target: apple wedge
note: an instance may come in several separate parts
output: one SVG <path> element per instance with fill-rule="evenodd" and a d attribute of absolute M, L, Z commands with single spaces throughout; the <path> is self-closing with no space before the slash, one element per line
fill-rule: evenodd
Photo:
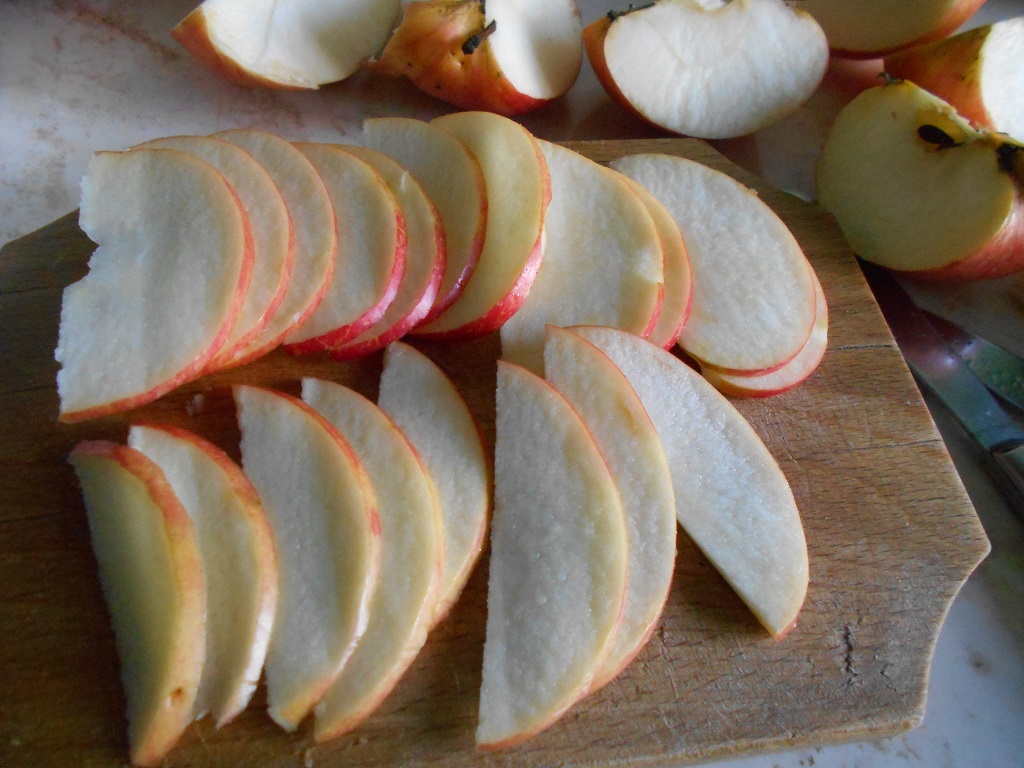
<path fill-rule="evenodd" d="M 159 467 L 196 528 L 206 581 L 206 657 L 193 711 L 196 719 L 210 712 L 218 728 L 224 726 L 246 707 L 260 679 L 276 610 L 278 591 L 277 557 L 269 524 L 255 488 L 237 465 L 222 450 L 192 433 L 176 427 L 135 425 L 129 430 L 128 445 L 143 454 Z"/>
<path fill-rule="evenodd" d="M 416 329 L 415 334 L 437 339 L 462 340 L 480 337 L 496 330 L 522 305 L 539 270 L 542 257 L 541 234 L 546 210 L 550 201 L 550 180 L 545 160 L 535 139 L 524 127 L 504 117 L 489 112 L 460 112 L 436 118 L 432 124 L 461 140 L 475 156 L 483 173 L 488 203 L 485 239 L 479 260 L 462 293 L 452 305 L 432 321 Z"/>
<path fill-rule="evenodd" d="M 679 345 L 700 362 L 730 371 L 769 372 L 791 360 L 807 342 L 815 319 L 815 301 L 812 271 L 799 245 L 782 220 L 748 188 L 724 174 L 688 159 L 654 154 L 628 156 L 612 162 L 612 167 L 644 186 L 668 209 L 683 235 L 693 274 L 693 302 L 691 316 L 679 338 Z"/>
<path fill-rule="evenodd" d="M 421 458 L 438 494 L 444 532 L 444 567 L 432 624 L 440 623 L 457 600 L 479 556 L 485 540 L 490 506 L 490 466 L 477 424 L 465 401 L 450 379 L 427 357 L 412 347 L 399 342 L 387 347 L 380 382 L 378 404 L 405 434 Z"/>
<path fill-rule="evenodd" d="M 498 361 L 496 402 L 495 507 L 492 529 L 486 634 L 476 744 L 483 749 L 509 748 L 546 728 L 586 693 L 609 652 L 621 620 L 627 579 L 626 530 L 619 496 L 609 470 L 584 423 L 563 397 L 542 379 L 517 366 Z"/>
<path fill-rule="evenodd" d="M 81 483 L 102 589 L 110 611 L 121 667 L 121 676 L 127 704 L 128 734 L 132 764 L 143 766 L 158 765 L 191 721 L 205 655 L 206 593 L 203 566 L 194 525 L 158 467 L 142 454 L 125 446 L 96 441 L 79 443 L 68 457 Z"/>
<path fill-rule="evenodd" d="M 401 0 L 296 0 L 283 4 L 269 0 L 205 0 L 171 31 L 172 36 L 202 64 L 221 76 L 240 85 L 292 89 L 311 89 L 346 78 L 383 47 L 400 10 Z"/>
<path fill-rule="evenodd" d="M 659 434 L 671 472 L 678 522 L 764 626 L 777 639 L 794 625 L 808 587 L 808 558 L 803 529 L 790 486 L 776 462 L 750 425 L 722 395 L 677 357 L 647 341 L 615 329 L 582 326 L 571 330 L 603 351 L 629 380 Z"/>
<path fill-rule="evenodd" d="M 330 423 L 299 399 L 280 393 L 240 384 L 234 388 L 240 429 L 243 468 L 259 492 L 269 519 L 279 558 L 280 596 L 266 661 L 269 713 L 272 719 L 287 730 L 294 730 L 338 676 L 367 626 L 369 607 L 379 575 L 380 527 L 374 491 L 365 471 L 349 444 Z"/>
<path fill-rule="evenodd" d="M 335 265 L 329 286 L 320 304 L 304 323 L 291 331 L 285 338 L 285 347 L 292 353 L 301 354 L 327 350 L 356 338 L 379 321 L 395 298 L 405 270 L 407 241 L 404 218 L 396 200 L 384 180 L 370 166 L 336 145 L 299 143 L 295 146 L 308 158 L 323 179 L 331 198 L 340 235 Z"/>
<path fill-rule="evenodd" d="M 824 76 L 828 60 L 828 43 L 816 20 L 782 0 L 658 0 L 652 3 L 620 12 L 613 12 L 589 25 L 584 32 L 587 53 L 598 79 L 612 98 L 647 121 L 674 132 L 694 137 L 720 139 L 747 135 L 776 122 L 795 111 L 812 95 Z"/>
<path fill-rule="evenodd" d="M 1004 136 L 973 129 L 950 105 L 906 80 L 865 91 L 843 109 L 832 125 L 817 164 L 817 186 L 820 205 L 834 215 L 850 245 L 863 259 L 921 280 L 956 282 L 994 278 L 1024 269 L 1024 146 Z"/>
<path fill-rule="evenodd" d="M 621 501 L 626 528 L 628 575 L 622 622 L 608 654 L 590 686 L 593 692 L 618 675 L 644 646 L 650 637 L 666 603 L 674 571 L 676 551 L 676 519 L 674 495 L 669 467 L 657 432 L 636 394 L 625 377 L 606 355 L 574 333 L 549 325 L 544 350 L 545 377 L 568 401 L 586 425 L 607 464 Z"/>
<path fill-rule="evenodd" d="M 368 66 L 380 73 L 406 77 L 424 92 L 464 109 L 491 111 L 508 116 L 535 110 L 566 92 L 578 78 L 583 56 L 580 15 L 574 0 L 486 0 L 453 0 L 429 0 L 404 4 L 403 18 L 380 55 Z"/>
<path fill-rule="evenodd" d="M 546 325 L 601 324 L 646 336 L 657 320 L 664 288 L 663 255 L 657 229 L 645 206 L 622 180 L 621 176 L 571 150 L 545 141 L 539 141 L 551 177 L 551 203 L 545 216 L 543 262 L 529 293 L 516 313 L 501 326 L 502 358 L 542 375 Z"/>
<path fill-rule="evenodd" d="M 381 533 L 380 580 L 370 604 L 367 628 L 352 656 L 316 708 L 315 738 L 319 743 L 351 731 L 366 719 L 392 690 L 424 644 L 437 603 L 444 559 L 444 542 L 440 508 L 436 492 L 424 464 L 402 431 L 376 405 L 343 386 L 315 379 L 303 379 L 303 399 L 329 421 L 349 441 L 366 470 L 377 494 Z"/>
<path fill-rule="evenodd" d="M 228 339 L 241 307 L 252 274 L 253 250 L 249 221 L 230 185 L 211 165 L 177 150 L 134 150 L 126 152 L 96 153 L 83 180 L 79 225 L 99 246 L 90 259 L 88 275 L 64 289 L 56 359 L 62 366 L 57 376 L 61 421 L 78 421 L 130 409 L 153 400 L 200 373 Z"/>

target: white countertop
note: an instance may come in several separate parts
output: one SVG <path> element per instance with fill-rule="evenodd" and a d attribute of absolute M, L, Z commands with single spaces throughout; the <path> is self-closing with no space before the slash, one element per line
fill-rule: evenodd
<path fill-rule="evenodd" d="M 394 115 L 428 118 L 451 110 L 404 84 L 362 74 L 311 94 L 245 89 L 216 79 L 190 59 L 167 33 L 199 0 L 167 0 L 158 3 L 121 0 L 5 0 L 0 3 L 0 159 L 0 245 L 31 231 L 78 207 L 79 180 L 94 149 L 120 149 L 157 136 L 206 133 L 238 126 L 266 127 L 291 139 L 351 141 L 365 116 Z M 881 740 L 716 762 L 720 768 L 905 768 L 1005 768 L 1024 765 L 1024 531 L 986 477 L 974 445 L 939 411 L 935 415 L 990 538 L 994 549 L 954 601 L 936 648 L 924 724 L 905 735 Z M 783 126 L 754 137 L 718 145 L 729 155 L 756 167 L 781 187 L 806 195 L 811 191 L 811 171 L 820 136 L 836 106 L 835 97 L 823 94 Z M 663 134 L 632 119 L 607 99 L 586 62 L 580 79 L 567 98 L 521 120 L 538 135 L 551 140 L 653 137 Z M 970 25 L 1024 14 L 1022 0 L 990 0 Z M 579 1 L 585 23 L 626 3 Z"/>

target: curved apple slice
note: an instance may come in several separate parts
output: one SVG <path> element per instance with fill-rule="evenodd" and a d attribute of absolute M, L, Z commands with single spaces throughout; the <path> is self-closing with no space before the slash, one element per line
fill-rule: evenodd
<path fill-rule="evenodd" d="M 243 468 L 259 492 L 272 529 L 279 557 L 280 598 L 266 662 L 269 714 L 285 730 L 294 730 L 334 681 L 352 653 L 367 624 L 369 605 L 379 576 L 380 526 L 373 488 L 355 453 L 333 426 L 300 399 L 247 385 L 234 387 L 240 429 Z"/>
<path fill-rule="evenodd" d="M 443 529 L 437 494 L 423 462 L 401 430 L 375 405 L 346 387 L 314 379 L 303 379 L 303 399 L 329 421 L 348 440 L 366 469 L 377 495 L 381 530 L 381 561 L 379 582 L 369 607 L 367 628 L 352 656 L 316 708 L 315 738 L 318 742 L 336 738 L 362 723 L 389 694 L 424 644 L 437 603 L 444 557 Z"/>
<path fill-rule="evenodd" d="M 274 620 L 278 594 L 277 557 L 269 524 L 255 488 L 237 465 L 218 447 L 183 429 L 166 426 L 132 426 L 128 438 L 129 446 L 145 455 L 159 467 L 195 525 L 206 578 L 206 657 L 193 711 L 197 718 L 210 711 L 218 728 L 226 724 L 246 707 L 259 681 Z"/>
<path fill-rule="evenodd" d="M 286 349 L 293 353 L 308 353 L 330 349 L 354 339 L 380 320 L 394 299 L 405 271 L 407 241 L 404 218 L 395 198 L 380 175 L 364 162 L 336 145 L 297 143 L 296 147 L 308 158 L 323 179 L 332 200 L 340 235 L 335 267 L 329 286 L 320 304 L 304 323 L 290 332 L 285 339 Z"/>
<path fill-rule="evenodd" d="M 666 351 L 642 339 L 614 329 L 581 326 L 572 330 L 604 352 L 627 378 L 643 404 L 660 436 L 671 472 L 678 520 L 684 529 L 771 634 L 779 638 L 794 625 L 808 586 L 808 558 L 803 529 L 791 490 L 778 465 L 750 425 L 726 399 L 683 362 Z"/>
<path fill-rule="evenodd" d="M 678 340 L 681 347 L 700 361 L 729 371 L 768 372 L 783 366 L 802 349 L 810 335 L 815 315 L 813 273 L 797 241 L 781 219 L 748 188 L 726 175 L 691 160 L 655 154 L 626 156 L 612 163 L 612 167 L 646 187 L 671 213 L 685 240 L 693 273 L 693 304 L 691 316 Z"/>
<path fill-rule="evenodd" d="M 551 204 L 545 217 L 543 259 L 538 275 L 520 308 L 501 327 L 502 357 L 539 374 L 543 372 L 545 325 L 566 326 L 587 323 L 617 327 L 642 336 L 652 329 L 659 313 L 664 286 L 663 255 L 657 230 L 645 206 L 623 181 L 621 176 L 573 151 L 545 141 L 538 141 L 547 163 L 551 179 Z"/>
<path fill-rule="evenodd" d="M 484 648 L 477 745 L 487 750 L 510 747 L 546 728 L 585 694 L 608 653 L 621 620 L 627 577 L 626 532 L 621 504 L 613 479 L 587 428 L 566 400 L 543 380 L 516 365 L 498 361 L 496 402 L 495 509 L 492 529 L 486 637 Z"/>
<path fill-rule="evenodd" d="M 77 421 L 133 408 L 156 399 L 199 373 L 227 340 L 241 307 L 252 271 L 253 253 L 250 223 L 229 183 L 206 162 L 178 150 L 138 150 L 96 153 L 82 184 L 80 226 L 99 246 L 90 259 L 88 275 L 64 290 L 56 358 L 62 367 L 57 376 L 61 421 Z"/>
<path fill-rule="evenodd" d="M 136 450 L 120 445 L 98 441 L 79 443 L 69 457 L 82 486 L 94 552 L 99 566 L 100 581 L 110 612 L 121 665 L 121 676 L 127 702 L 128 732 L 132 763 L 141 766 L 157 765 L 191 721 L 205 653 L 206 592 L 203 565 L 193 524 L 157 465 Z"/>

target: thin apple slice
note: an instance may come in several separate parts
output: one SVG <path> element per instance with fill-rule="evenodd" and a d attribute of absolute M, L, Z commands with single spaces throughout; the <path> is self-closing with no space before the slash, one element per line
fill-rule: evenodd
<path fill-rule="evenodd" d="M 774 637 L 781 637 L 794 625 L 808 587 L 808 558 L 803 529 L 790 487 L 779 467 L 752 427 L 721 394 L 678 358 L 647 341 L 614 329 L 584 326 L 572 330 L 604 352 L 628 379 L 654 424 L 663 445 L 672 476 L 677 516 L 680 524 L 765 627 Z"/>
<path fill-rule="evenodd" d="M 315 738 L 318 742 L 335 738 L 360 725 L 388 695 L 424 644 L 437 603 L 444 559 L 443 529 L 437 493 L 422 461 L 402 431 L 376 405 L 343 386 L 315 379 L 303 379 L 303 399 L 330 422 L 349 441 L 366 470 L 377 494 L 381 533 L 380 580 L 370 604 L 368 624 L 356 650 L 316 708 Z"/>
<path fill-rule="evenodd" d="M 545 161 L 534 137 L 519 124 L 493 113 L 481 112 L 462 112 L 436 118 L 432 124 L 452 134 L 466 145 L 479 162 L 485 182 L 488 205 L 485 240 L 478 264 L 458 299 L 434 320 L 417 329 L 416 334 L 449 340 L 476 338 L 498 329 L 521 305 L 534 281 L 542 260 L 541 235 L 545 213 L 550 201 L 550 179 Z"/>
<path fill-rule="evenodd" d="M 121 676 L 127 703 L 128 733 L 132 763 L 141 767 L 159 764 L 191 721 L 205 654 L 206 591 L 203 567 L 194 525 L 158 467 L 141 453 L 124 446 L 98 441 L 78 443 L 69 458 L 82 486 L 94 553 L 98 562 L 100 579 L 111 616 L 121 667 Z"/>
<path fill-rule="evenodd" d="M 176 149 L 96 153 L 83 181 L 79 225 L 99 246 L 90 259 L 89 274 L 64 290 L 56 358 L 62 367 L 57 376 L 61 421 L 77 421 L 133 408 L 156 399 L 199 373 L 227 340 L 243 302 L 252 271 L 253 251 L 250 224 L 231 186 L 211 165 Z"/>
<path fill-rule="evenodd" d="M 618 493 L 608 469 L 587 428 L 566 400 L 542 379 L 517 366 L 498 361 L 496 402 L 495 511 L 492 525 L 487 624 L 476 742 L 483 749 L 511 747 L 548 727 L 586 693 L 609 652 L 621 620 L 627 579 L 626 529 Z"/>
<path fill-rule="evenodd" d="M 622 622 L 609 653 L 591 684 L 592 691 L 601 687 L 618 675 L 645 645 L 653 632 L 667 599 L 674 571 L 676 551 L 676 517 L 671 475 L 663 447 L 654 426 L 629 382 L 605 354 L 573 332 L 549 326 L 544 351 L 545 377 L 568 401 L 583 420 L 607 464 L 620 497 L 626 526 L 628 575 Z"/>
<path fill-rule="evenodd" d="M 276 610 L 278 591 L 277 557 L 269 524 L 256 490 L 240 468 L 218 447 L 183 429 L 167 426 L 135 426 L 129 430 L 128 445 L 146 456 L 159 467 L 196 528 L 206 581 L 206 657 L 193 711 L 196 718 L 211 712 L 218 728 L 224 726 L 246 707 L 260 679 Z"/>
<path fill-rule="evenodd" d="M 642 201 L 624 183 L 621 176 L 571 150 L 539 140 L 551 176 L 551 203 L 545 218 L 543 260 L 536 279 L 518 311 L 501 326 L 502 357 L 539 374 L 543 373 L 545 325 L 606 324 L 645 336 L 657 321 L 664 289 L 663 255 L 657 229 Z"/>
<path fill-rule="evenodd" d="M 330 349 L 354 339 L 379 321 L 395 298 L 405 270 L 407 240 L 404 218 L 396 200 L 384 180 L 367 164 L 335 145 L 299 143 L 295 146 L 307 157 L 322 177 L 332 200 L 340 235 L 335 268 L 328 288 L 321 303 L 304 323 L 291 331 L 285 338 L 285 346 L 291 353 L 308 353 Z"/>
<path fill-rule="evenodd" d="M 478 426 L 465 401 L 453 383 L 435 363 L 412 347 L 402 343 L 394 343 L 386 350 L 379 390 L 378 405 L 403 431 L 421 457 L 438 493 L 444 529 L 444 565 L 438 601 L 433 620 L 434 625 L 443 619 L 457 600 L 479 556 L 485 540 L 490 506 L 490 468 Z"/>
<path fill-rule="evenodd" d="M 439 213 L 445 233 L 446 255 L 445 273 L 434 305 L 423 322 L 428 322 L 449 307 L 461 293 L 479 258 L 483 246 L 488 207 L 485 183 L 479 163 L 465 145 L 451 134 L 423 121 L 407 118 L 390 117 L 365 120 L 363 126 L 363 144 L 394 158 L 421 185 Z"/>
<path fill-rule="evenodd" d="M 336 679 L 366 627 L 370 602 L 379 576 L 380 526 L 373 487 L 353 450 L 333 426 L 302 401 L 287 395 L 250 386 L 235 386 L 244 470 L 257 488 L 269 518 L 279 557 L 280 598 L 266 662 L 269 714 L 284 729 L 293 731 Z"/>
<path fill-rule="evenodd" d="M 675 220 L 685 240 L 693 273 L 694 298 L 691 316 L 678 340 L 681 347 L 700 361 L 729 371 L 766 372 L 779 368 L 794 357 L 806 343 L 815 320 L 815 301 L 812 271 L 797 241 L 779 217 L 749 189 L 725 174 L 684 158 L 650 154 L 625 157 L 612 163 L 612 167 L 637 181 L 660 200 Z"/>
<path fill-rule="evenodd" d="M 405 335 L 423 321 L 433 306 L 445 270 L 446 252 L 444 232 L 436 209 L 414 178 L 395 161 L 378 151 L 362 147 L 346 146 L 342 148 L 373 168 L 386 182 L 399 205 L 406 228 L 406 261 L 405 272 L 394 299 L 379 321 L 354 339 L 330 350 L 333 358 L 340 361 L 358 358 L 381 349 Z"/>

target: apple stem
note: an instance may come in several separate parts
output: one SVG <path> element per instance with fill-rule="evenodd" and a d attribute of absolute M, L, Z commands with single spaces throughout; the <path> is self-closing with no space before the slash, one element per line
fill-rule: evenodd
<path fill-rule="evenodd" d="M 468 38 L 463 44 L 461 50 L 464 55 L 471 55 L 496 29 L 496 20 L 493 20 L 488 24 L 479 32 Z"/>
<path fill-rule="evenodd" d="M 654 6 L 656 3 L 653 2 L 637 7 L 630 3 L 627 9 L 622 11 L 609 11 L 607 16 L 610 21 L 614 21 L 618 18 L 634 12 L 648 9 Z"/>

